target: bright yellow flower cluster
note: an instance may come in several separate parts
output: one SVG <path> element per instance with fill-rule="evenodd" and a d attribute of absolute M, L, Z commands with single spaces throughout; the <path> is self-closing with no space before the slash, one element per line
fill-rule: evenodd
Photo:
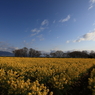
<path fill-rule="evenodd" d="M 45 84 L 39 84 L 38 80 L 34 81 L 35 82 L 30 82 L 30 80 L 29 78 L 26 82 L 24 79 L 24 76 L 20 76 L 18 73 L 18 72 L 12 70 L 8 70 L 7 73 L 4 69 L 0 69 L 0 88 L 3 88 L 1 89 L 0 89 L 2 92 L 0 95 L 4 95 L 2 94 L 7 95 L 47 95 L 49 91 L 46 86 L 43 85 Z M 53 95 L 51 93 L 53 92 L 51 92 L 50 95 Z M 7 90 L 9 91 L 6 91 Z"/>
<path fill-rule="evenodd" d="M 95 65 L 95 59 L 87 59 L 75 58 L 77 59 L 71 58 L 26 58 L 8 57 L 0 57 L 0 92 L 1 90 L 0 95 L 53 95 L 53 93 L 57 93 L 51 90 L 56 89 L 57 89 L 57 91 L 63 90 L 63 92 L 67 91 L 68 90 L 70 85 L 74 83 L 74 81 L 81 77 L 81 74 L 87 72 L 88 69 Z"/>

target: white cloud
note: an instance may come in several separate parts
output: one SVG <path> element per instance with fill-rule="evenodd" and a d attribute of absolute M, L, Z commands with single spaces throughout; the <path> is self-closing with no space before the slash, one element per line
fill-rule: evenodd
<path fill-rule="evenodd" d="M 89 5 L 91 6 L 87 9 L 89 10 L 94 7 L 92 6 L 94 5 Z"/>
<path fill-rule="evenodd" d="M 36 28 L 31 30 L 31 31 L 35 33 L 39 33 L 41 30 Z"/>
<path fill-rule="evenodd" d="M 4 42 L 0 42 L 0 51 L 6 51 L 11 52 L 16 49 L 18 49 L 18 47 L 11 46 L 9 43 Z"/>
<path fill-rule="evenodd" d="M 44 27 L 40 27 L 40 30 L 44 30 L 45 28 Z"/>
<path fill-rule="evenodd" d="M 7 51 L 12 52 L 13 50 L 20 49 L 18 47 L 14 47 L 10 46 L 11 47 L 7 47 L 6 50 Z"/>
<path fill-rule="evenodd" d="M 90 5 L 88 9 L 89 10 L 93 8 L 93 4 L 95 3 L 95 0 L 90 0 Z"/>
<path fill-rule="evenodd" d="M 59 20 L 59 22 L 65 22 L 69 20 L 70 19 L 70 15 L 69 15 L 64 19 Z"/>
<path fill-rule="evenodd" d="M 36 35 L 45 29 L 44 27 L 40 27 L 39 29 L 35 28 L 31 30 L 32 34 L 30 35 L 32 36 Z"/>
<path fill-rule="evenodd" d="M 43 35 L 43 34 L 36 36 L 38 37 L 40 41 L 44 40 Z"/>
<path fill-rule="evenodd" d="M 35 29 L 37 28 L 31 30 L 32 33 L 31 36 L 37 35 L 41 30 L 39 29 Z"/>
<path fill-rule="evenodd" d="M 90 0 L 91 3 L 95 3 L 95 0 Z"/>
<path fill-rule="evenodd" d="M 49 23 L 48 20 L 45 19 L 41 24 L 40 28 L 36 29 L 38 28 L 35 28 L 31 30 L 32 34 L 29 36 L 34 36 L 38 34 L 45 29 L 47 28 L 42 26 L 46 25 L 46 27 Z"/>
<path fill-rule="evenodd" d="M 66 43 L 70 43 L 69 39 L 68 41 L 67 39 Z"/>
<path fill-rule="evenodd" d="M 43 27 L 44 25 L 48 26 L 49 22 L 46 18 L 41 24 Z"/>
<path fill-rule="evenodd" d="M 44 26 L 44 25 L 48 26 L 49 22 L 46 18 L 41 24 L 40 28 L 37 29 L 37 28 L 32 29 L 31 32 L 32 32 L 31 36 L 34 36 L 38 34 L 45 29 L 47 28 L 42 26 Z"/>
<path fill-rule="evenodd" d="M 95 29 L 93 32 L 87 33 L 83 35 L 83 36 L 78 39 L 77 39 L 72 42 L 76 42 L 87 41 L 92 41 L 90 40 L 95 41 Z"/>

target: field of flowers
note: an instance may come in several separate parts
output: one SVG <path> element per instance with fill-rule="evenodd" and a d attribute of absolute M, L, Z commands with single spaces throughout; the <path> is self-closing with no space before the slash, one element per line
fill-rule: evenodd
<path fill-rule="evenodd" d="M 0 95 L 95 95 L 95 59 L 81 58 L 28 58 L 10 57 L 0 57 Z"/>

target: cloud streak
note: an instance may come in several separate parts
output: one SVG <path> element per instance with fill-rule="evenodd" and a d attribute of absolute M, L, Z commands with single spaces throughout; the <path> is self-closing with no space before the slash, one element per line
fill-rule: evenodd
<path fill-rule="evenodd" d="M 70 43 L 69 39 L 68 41 L 67 39 L 66 43 Z"/>
<path fill-rule="evenodd" d="M 93 5 L 89 5 L 91 6 L 87 9 L 89 10 L 93 8 Z"/>
<path fill-rule="evenodd" d="M 44 40 L 42 33 L 41 35 L 36 36 L 38 37 L 40 41 Z"/>
<path fill-rule="evenodd" d="M 49 22 L 46 18 L 44 21 L 42 21 L 41 25 L 44 26 L 44 25 L 48 26 Z"/>
<path fill-rule="evenodd" d="M 11 52 L 16 49 L 18 49 L 18 47 L 10 46 L 9 43 L 4 42 L 0 42 L 0 51 L 6 51 Z"/>
<path fill-rule="evenodd" d="M 88 9 L 89 10 L 93 8 L 95 6 L 93 5 L 95 2 L 95 0 L 90 0 L 90 5 Z"/>
<path fill-rule="evenodd" d="M 92 41 L 90 40 L 95 41 L 95 29 L 93 32 L 87 33 L 83 35 L 83 36 L 78 39 L 77 39 L 72 42 L 76 42 L 87 41 Z"/>
<path fill-rule="evenodd" d="M 90 0 L 91 3 L 95 3 L 95 0 Z"/>
<path fill-rule="evenodd" d="M 58 21 L 61 22 L 65 22 L 69 20 L 70 19 L 70 15 L 69 15 L 65 18 Z"/>
<path fill-rule="evenodd" d="M 37 35 L 38 34 L 46 28 L 42 27 L 38 28 L 40 29 L 35 28 L 30 31 L 32 32 L 31 36 Z"/>
<path fill-rule="evenodd" d="M 42 21 L 40 28 L 35 28 L 31 30 L 32 34 L 29 36 L 34 36 L 38 34 L 45 29 L 47 28 L 44 26 L 48 26 L 49 25 L 49 21 L 46 19 Z"/>

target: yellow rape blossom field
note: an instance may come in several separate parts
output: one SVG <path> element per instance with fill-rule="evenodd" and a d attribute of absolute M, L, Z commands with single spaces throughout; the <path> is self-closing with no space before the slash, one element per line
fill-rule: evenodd
<path fill-rule="evenodd" d="M 12 57 L 0 57 L 0 95 L 95 95 L 95 59 L 81 58 L 36 58 Z"/>

